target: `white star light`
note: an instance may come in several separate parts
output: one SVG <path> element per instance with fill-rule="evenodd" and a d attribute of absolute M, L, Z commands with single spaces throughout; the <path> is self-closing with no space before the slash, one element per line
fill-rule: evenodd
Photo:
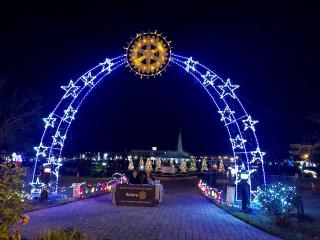
<path fill-rule="evenodd" d="M 36 156 L 44 156 L 45 158 L 46 154 L 46 150 L 47 151 L 49 147 L 44 146 L 42 143 L 37 147 L 34 147 L 34 149 L 36 152 Z"/>
<path fill-rule="evenodd" d="M 222 85 L 218 86 L 222 91 L 221 97 L 219 98 L 223 98 L 228 95 L 229 95 L 233 98 L 237 97 L 236 96 L 234 93 L 234 89 L 235 91 L 238 87 L 239 89 L 239 85 L 232 85 L 229 78 L 226 82 L 225 85 Z"/>
<path fill-rule="evenodd" d="M 188 57 L 188 60 L 184 62 L 186 64 L 185 69 L 188 73 L 189 72 L 191 68 L 192 71 L 196 71 L 196 68 L 195 67 L 198 63 L 198 61 L 194 61 L 191 56 L 189 59 Z"/>
<path fill-rule="evenodd" d="M 211 85 L 212 86 L 214 85 L 214 81 L 218 79 L 218 76 L 214 74 L 213 74 L 209 71 L 207 71 L 206 74 L 201 76 L 204 80 L 202 84 L 205 86 Z"/>
<path fill-rule="evenodd" d="M 244 143 L 248 141 L 240 137 L 240 135 L 238 134 L 235 139 L 231 139 L 233 138 L 229 139 L 231 140 L 233 149 L 240 148 L 240 149 L 244 149 Z"/>
<path fill-rule="evenodd" d="M 226 121 L 227 119 L 230 123 L 232 120 L 232 116 L 235 112 L 231 110 L 227 105 L 223 111 L 218 111 L 221 115 L 221 121 Z"/>
<path fill-rule="evenodd" d="M 45 123 L 45 128 L 50 127 L 52 127 L 53 129 L 56 119 L 57 118 L 53 118 L 51 113 L 48 117 L 49 118 L 43 118 L 43 119 Z"/>
<path fill-rule="evenodd" d="M 245 124 L 244 129 L 245 131 L 250 128 L 253 130 L 251 131 L 255 131 L 255 129 L 254 125 L 258 123 L 258 121 L 256 120 L 252 120 L 251 116 L 249 114 L 246 120 L 242 120 L 243 123 Z"/>
<path fill-rule="evenodd" d="M 85 86 L 93 87 L 94 86 L 94 82 L 95 78 L 94 76 L 93 78 L 90 71 L 88 74 L 82 76 L 82 81 L 83 81 Z"/>
<path fill-rule="evenodd" d="M 66 135 L 62 136 L 61 137 L 60 131 L 58 131 L 55 136 L 52 136 L 53 140 L 53 145 L 60 145 L 60 147 L 63 147 L 64 141 L 66 139 Z"/>
<path fill-rule="evenodd" d="M 112 70 L 111 68 L 114 64 L 111 59 L 106 58 L 104 62 L 99 64 L 102 66 L 102 70 L 100 71 L 103 72 L 108 71 L 109 74 Z"/>
<path fill-rule="evenodd" d="M 46 185 L 43 183 L 41 183 L 39 177 L 37 177 L 36 182 L 31 182 L 30 185 L 34 186 L 32 187 L 37 189 L 41 188 L 41 189 Z"/>
<path fill-rule="evenodd" d="M 77 93 L 80 87 L 75 85 L 71 79 L 68 85 L 69 86 L 61 86 L 62 89 L 66 91 L 65 96 L 64 94 L 63 98 L 67 98 L 69 96 L 73 96 L 71 97 L 76 98 L 78 94 L 79 93 Z"/>
<path fill-rule="evenodd" d="M 67 110 L 64 110 L 65 116 L 64 114 L 63 121 L 65 121 L 69 123 L 76 118 L 74 117 L 76 112 L 78 111 L 76 110 L 74 110 L 72 106 L 69 106 Z"/>
<path fill-rule="evenodd" d="M 261 152 L 259 147 L 257 147 L 256 151 L 251 152 L 252 158 L 251 163 L 255 162 L 256 160 L 260 160 L 261 162 L 263 161 L 263 157 L 266 153 L 265 152 Z"/>

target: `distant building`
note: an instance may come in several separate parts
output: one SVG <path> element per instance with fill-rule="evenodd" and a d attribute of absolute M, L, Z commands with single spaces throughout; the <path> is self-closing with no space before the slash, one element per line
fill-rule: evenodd
<path fill-rule="evenodd" d="M 181 161 L 182 160 L 189 160 L 191 156 L 189 153 L 184 151 L 182 145 L 182 137 L 181 130 L 178 137 L 177 150 L 160 150 L 159 151 L 157 147 L 152 147 L 152 149 L 148 150 L 132 150 L 129 154 L 134 158 L 138 158 L 142 157 L 145 158 L 149 157 L 154 158 L 159 158 L 163 161 L 168 161 L 172 160 L 176 162 L 177 163 Z"/>
<path fill-rule="evenodd" d="M 318 144 L 290 144 L 289 147 L 289 152 L 294 159 L 299 160 L 303 160 L 306 162 L 319 162 L 320 160 L 320 143 L 316 143 Z"/>

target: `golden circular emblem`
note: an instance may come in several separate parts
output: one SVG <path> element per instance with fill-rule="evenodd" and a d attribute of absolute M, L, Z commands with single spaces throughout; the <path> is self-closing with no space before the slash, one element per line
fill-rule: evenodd
<path fill-rule="evenodd" d="M 147 198 L 147 193 L 144 191 L 140 191 L 138 195 L 139 199 L 143 200 Z"/>
<path fill-rule="evenodd" d="M 155 76 L 161 73 L 165 69 L 168 64 L 170 60 L 171 52 L 170 43 L 160 34 L 156 32 L 149 33 L 142 33 L 137 35 L 129 44 L 127 51 L 127 59 L 129 67 L 137 74 L 143 77 Z"/>

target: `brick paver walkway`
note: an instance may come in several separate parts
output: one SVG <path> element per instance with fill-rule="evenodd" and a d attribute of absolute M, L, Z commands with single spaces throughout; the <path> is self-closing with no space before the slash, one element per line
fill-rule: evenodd
<path fill-rule="evenodd" d="M 46 229 L 55 227 L 59 228 L 74 227 L 91 236 L 91 239 L 115 240 L 164 239 L 168 240 L 173 239 L 183 240 L 200 239 L 217 239 L 221 240 L 226 239 L 251 239 L 255 240 L 262 239 L 278 239 L 251 226 L 233 217 L 205 199 L 198 192 L 194 182 L 172 182 L 165 184 L 165 197 L 164 202 L 156 207 L 132 207 L 116 206 L 112 205 L 108 195 L 75 202 L 57 207 L 36 211 L 29 214 L 31 218 L 29 225 L 21 227 L 23 232 L 23 236 L 29 239 L 35 239 L 38 234 Z"/>

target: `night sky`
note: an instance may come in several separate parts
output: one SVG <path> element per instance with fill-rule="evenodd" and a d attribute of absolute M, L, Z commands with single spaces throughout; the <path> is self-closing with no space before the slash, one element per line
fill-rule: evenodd
<path fill-rule="evenodd" d="M 28 2 L 9 6 L 0 6 L 0 64 L 10 69 L 10 79 L 18 87 L 24 89 L 32 88 L 43 98 L 42 116 L 48 115 L 63 94 L 61 86 L 76 78 L 106 58 L 114 57 L 124 53 L 124 48 L 132 36 L 141 31 L 156 30 L 163 33 L 172 41 L 173 51 L 185 56 L 191 56 L 213 70 L 224 79 L 229 78 L 241 87 L 236 91 L 248 111 L 259 123 L 256 127 L 262 149 L 268 152 L 270 158 L 287 156 L 288 144 L 305 141 L 316 141 L 312 138 L 313 130 L 307 117 L 312 113 L 320 113 L 318 75 L 320 67 L 320 9 L 315 6 L 285 4 L 281 5 L 266 5 L 262 6 L 237 3 L 226 5 L 194 1 L 194 5 L 185 3 L 157 1 L 133 1 L 129 4 L 121 1 L 90 1 L 86 4 L 75 2 L 63 5 L 43 3 L 32 4 Z M 68 136 L 64 153 L 68 154 L 86 151 L 121 151 L 135 149 L 148 149 L 155 145 L 162 149 L 176 149 L 179 130 L 182 131 L 184 149 L 194 154 L 203 153 L 210 154 L 229 153 L 231 147 L 225 130 L 220 121 L 220 116 L 208 96 L 192 78 L 176 67 L 170 66 L 162 76 L 154 79 L 140 79 L 123 67 L 97 87 L 82 106 Z M 33 140 L 38 144 L 41 132 L 38 138 Z"/>

